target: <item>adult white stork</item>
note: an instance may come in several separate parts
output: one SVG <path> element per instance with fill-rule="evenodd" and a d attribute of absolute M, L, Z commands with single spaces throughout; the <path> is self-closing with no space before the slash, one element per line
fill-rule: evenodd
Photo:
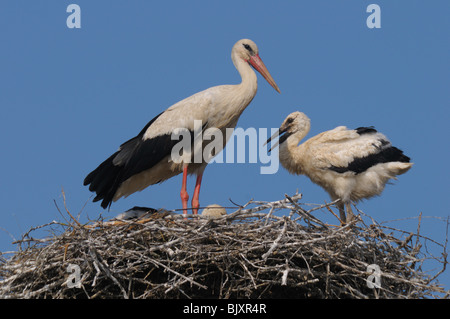
<path fill-rule="evenodd" d="M 279 158 L 283 167 L 293 174 L 300 174 L 308 176 L 310 180 L 325 189 L 333 200 L 342 199 L 338 204 L 342 223 L 346 223 L 346 209 L 350 221 L 353 217 L 351 202 L 355 202 L 381 194 L 387 182 L 391 179 L 396 179 L 396 175 L 406 173 L 411 167 L 410 158 L 403 154 L 401 150 L 393 146 L 387 138 L 372 127 L 361 127 L 354 129 L 349 129 L 344 126 L 340 126 L 328 131 L 319 134 L 298 145 L 301 140 L 307 135 L 310 129 L 310 120 L 303 112 L 294 112 L 287 116 L 280 127 L 278 132 L 268 139 L 267 143 L 281 133 L 279 140 L 270 148 L 272 149 L 279 144 Z"/>
<path fill-rule="evenodd" d="M 248 39 L 241 39 L 233 47 L 231 53 L 232 60 L 242 79 L 241 84 L 216 86 L 195 94 L 173 105 L 150 121 L 137 136 L 122 144 L 119 149 L 101 164 L 85 178 L 84 185 L 90 185 L 89 190 L 97 193 L 93 201 L 102 200 L 101 207 L 108 208 L 112 202 L 144 189 L 150 185 L 159 183 L 183 172 L 181 192 L 180 193 L 184 214 L 187 214 L 189 196 L 186 189 L 187 174 L 196 174 L 197 178 L 192 201 L 193 212 L 197 215 L 199 204 L 199 195 L 203 173 L 207 163 L 203 159 L 200 163 L 194 160 L 174 161 L 171 157 L 172 147 L 181 141 L 172 138 L 172 134 L 187 130 L 192 134 L 194 130 L 194 121 L 201 121 L 203 131 L 209 128 L 217 128 L 221 130 L 224 136 L 222 148 L 226 145 L 229 134 L 225 134 L 226 128 L 234 128 L 241 114 L 253 99 L 257 91 L 257 77 L 251 66 L 255 68 L 268 82 L 276 91 L 281 92 L 259 56 L 256 44 Z M 202 148 L 206 146 L 208 142 L 203 141 Z M 216 149 L 216 154 L 221 150 Z"/>

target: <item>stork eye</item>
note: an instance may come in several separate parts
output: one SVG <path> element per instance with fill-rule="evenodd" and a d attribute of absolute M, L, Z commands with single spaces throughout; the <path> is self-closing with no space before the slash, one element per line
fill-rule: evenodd
<path fill-rule="evenodd" d="M 287 124 L 291 124 L 294 120 L 293 118 L 288 118 L 286 121 Z"/>
<path fill-rule="evenodd" d="M 254 55 L 254 52 L 250 45 L 249 45 L 245 43 L 243 45 L 246 50 L 248 50 L 251 55 Z"/>

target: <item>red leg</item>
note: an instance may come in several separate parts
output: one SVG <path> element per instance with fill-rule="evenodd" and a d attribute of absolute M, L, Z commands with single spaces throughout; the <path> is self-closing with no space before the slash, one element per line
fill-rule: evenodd
<path fill-rule="evenodd" d="M 182 187 L 180 193 L 183 209 L 183 214 L 186 218 L 187 216 L 187 207 L 189 198 L 189 194 L 188 194 L 186 189 L 187 179 L 187 170 L 188 166 L 186 163 L 183 167 Z"/>
<path fill-rule="evenodd" d="M 197 178 L 193 196 L 192 203 L 193 210 L 193 214 L 196 215 L 198 214 L 199 202 L 199 196 L 201 185 L 203 172 L 197 176 Z"/>

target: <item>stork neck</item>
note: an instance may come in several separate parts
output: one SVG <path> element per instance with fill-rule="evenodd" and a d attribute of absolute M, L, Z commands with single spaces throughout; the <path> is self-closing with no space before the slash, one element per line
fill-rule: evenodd
<path fill-rule="evenodd" d="M 285 143 L 288 149 L 291 153 L 294 153 L 298 151 L 298 146 L 301 140 L 308 134 L 309 130 L 309 128 L 305 128 L 304 130 L 298 131 L 287 138 Z"/>
<path fill-rule="evenodd" d="M 307 132 L 306 133 L 300 132 L 296 132 L 298 133 L 293 134 L 287 138 L 285 142 L 280 145 L 279 154 L 280 163 L 281 163 L 283 167 L 287 169 L 290 173 L 295 174 L 303 174 L 303 160 L 302 153 L 299 146 L 299 142 L 306 136 Z"/>
<path fill-rule="evenodd" d="M 257 91 L 257 78 L 256 74 L 248 62 L 238 57 L 234 56 L 232 59 L 234 64 L 240 75 L 242 80 L 239 86 L 240 90 L 247 95 L 252 98 L 250 100 L 254 97 Z"/>

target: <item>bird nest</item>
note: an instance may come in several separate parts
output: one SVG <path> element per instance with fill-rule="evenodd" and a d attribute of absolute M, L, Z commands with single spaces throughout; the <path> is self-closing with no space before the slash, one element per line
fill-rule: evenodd
<path fill-rule="evenodd" d="M 83 225 L 71 216 L 70 222 L 54 222 L 31 229 L 17 242 L 19 249 L 8 259 L 0 257 L 0 297 L 7 298 L 437 298 L 448 297 L 449 293 L 440 286 L 436 279 L 446 268 L 446 247 L 416 232 L 410 233 L 381 225 L 361 212 L 359 218 L 344 226 L 325 223 L 316 217 L 319 210 L 332 217 L 335 203 L 315 206 L 309 209 L 299 202 L 301 193 L 275 202 L 251 202 L 222 217 L 211 219 L 201 217 L 184 219 L 181 215 L 165 211 L 152 212 L 137 219 L 127 220 L 93 221 Z M 440 270 L 432 276 L 422 270 L 424 261 L 438 261 Z M 440 257 L 430 255 L 427 248 L 431 243 L 444 251 Z M 32 235 L 39 229 L 49 231 L 50 235 L 38 240 Z"/>

